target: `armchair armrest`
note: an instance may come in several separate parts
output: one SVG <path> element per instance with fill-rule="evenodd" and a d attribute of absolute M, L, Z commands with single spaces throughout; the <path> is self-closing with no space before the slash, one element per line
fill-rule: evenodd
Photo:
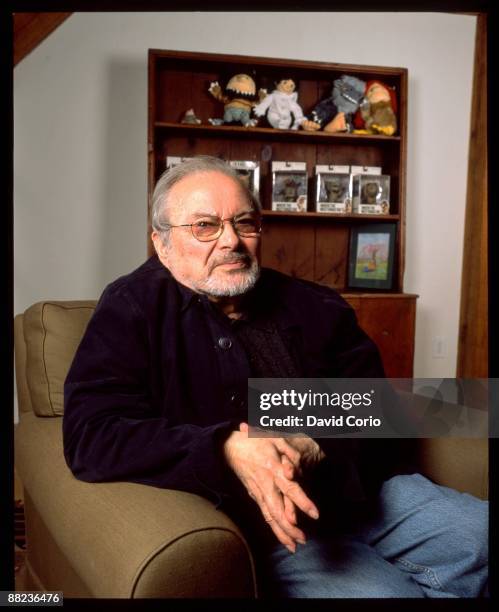
<path fill-rule="evenodd" d="M 93 596 L 112 598 L 177 597 L 255 597 L 256 591 L 253 561 L 249 548 L 237 526 L 222 512 L 215 509 L 209 501 L 192 494 L 131 483 L 86 483 L 76 479 L 67 466 L 63 456 L 61 418 L 42 418 L 26 412 L 16 429 L 16 466 L 27 493 L 58 547 Z M 38 545 L 28 541 L 28 547 Z"/>

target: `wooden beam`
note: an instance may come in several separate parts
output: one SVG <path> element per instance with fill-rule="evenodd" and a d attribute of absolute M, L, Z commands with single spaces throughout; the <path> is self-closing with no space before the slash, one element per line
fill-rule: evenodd
<path fill-rule="evenodd" d="M 13 13 L 14 63 L 15 66 L 34 49 L 52 32 L 73 13 L 53 13 Z"/>
<path fill-rule="evenodd" d="M 459 337 L 457 367 L 457 377 L 469 378 L 478 377 L 488 377 L 488 276 L 487 203 L 488 199 L 487 180 L 487 16 L 481 13 L 477 18 L 473 83 L 466 208 L 463 257 Z"/>

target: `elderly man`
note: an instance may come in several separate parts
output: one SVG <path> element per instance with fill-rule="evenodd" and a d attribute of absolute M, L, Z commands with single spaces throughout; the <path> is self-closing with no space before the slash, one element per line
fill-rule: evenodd
<path fill-rule="evenodd" d="M 257 438 L 247 435 L 247 377 L 383 377 L 383 369 L 376 347 L 357 325 L 353 311 L 334 290 L 259 267 L 261 220 L 259 202 L 227 164 L 215 158 L 199 157 L 185 162 L 161 176 L 153 195 L 152 234 L 156 255 L 130 274 L 111 283 L 104 292 L 79 347 L 65 384 L 64 444 L 66 460 L 77 478 L 88 481 L 124 480 L 192 492 L 210 499 L 239 523 L 253 549 L 260 572 L 262 594 L 289 597 L 474 597 L 484 593 L 487 580 L 487 502 L 435 485 L 418 474 L 394 474 L 378 452 L 387 441 L 366 441 L 296 438 Z"/>

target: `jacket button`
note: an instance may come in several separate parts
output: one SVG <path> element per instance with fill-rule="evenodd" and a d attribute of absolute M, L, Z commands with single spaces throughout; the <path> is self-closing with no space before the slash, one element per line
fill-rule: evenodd
<path fill-rule="evenodd" d="M 218 341 L 218 345 L 221 346 L 219 347 L 225 350 L 230 349 L 232 345 L 232 340 L 231 342 L 230 338 L 225 337 L 221 337 Z"/>

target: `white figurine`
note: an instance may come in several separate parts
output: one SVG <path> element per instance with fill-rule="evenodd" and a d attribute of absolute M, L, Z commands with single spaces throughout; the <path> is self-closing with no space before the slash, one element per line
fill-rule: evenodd
<path fill-rule="evenodd" d="M 265 97 L 262 102 L 254 107 L 253 112 L 259 117 L 264 116 L 267 111 L 267 119 L 272 127 L 280 129 L 298 129 L 304 118 L 302 110 L 297 101 L 297 92 L 295 92 L 295 82 L 291 79 L 282 79 L 276 85 L 276 89 Z"/>

